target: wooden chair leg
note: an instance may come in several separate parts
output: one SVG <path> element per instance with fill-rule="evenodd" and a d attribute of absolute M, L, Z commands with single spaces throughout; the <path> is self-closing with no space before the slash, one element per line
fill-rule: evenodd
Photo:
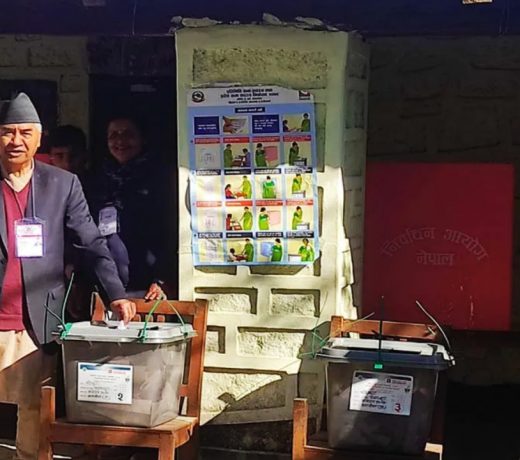
<path fill-rule="evenodd" d="M 307 442 L 308 420 L 308 406 L 307 399 L 301 398 L 297 398 L 294 400 L 293 411 L 293 430 L 292 453 L 292 460 L 305 460 L 305 446 Z"/>
<path fill-rule="evenodd" d="M 55 420 L 55 387 L 44 386 L 46 387 L 42 387 L 41 394 L 40 426 L 40 434 L 39 445 L 38 460 L 53 460 L 53 451 L 52 444 L 50 441 L 51 429 L 51 425 Z"/>
<path fill-rule="evenodd" d="M 200 434 L 199 425 L 197 424 L 193 429 L 192 433 L 188 442 L 184 444 L 177 449 L 178 457 L 181 460 L 197 460 L 199 456 L 200 446 Z"/>
<path fill-rule="evenodd" d="M 159 448 L 158 449 L 158 460 L 175 460 L 175 440 L 173 435 L 161 435 Z"/>

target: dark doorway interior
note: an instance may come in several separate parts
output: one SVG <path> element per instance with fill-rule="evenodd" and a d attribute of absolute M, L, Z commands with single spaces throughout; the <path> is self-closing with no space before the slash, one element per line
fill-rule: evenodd
<path fill-rule="evenodd" d="M 126 114 L 136 118 L 139 122 L 143 123 L 149 152 L 159 156 L 162 162 L 175 170 L 177 162 L 176 151 L 176 110 L 175 81 L 174 77 L 134 77 L 106 76 L 92 75 L 90 79 L 90 123 L 91 157 L 94 166 L 106 152 L 106 129 L 109 119 L 115 115 Z"/>
<path fill-rule="evenodd" d="M 166 281 L 168 285 L 170 298 L 178 298 L 177 276 L 178 258 L 178 173 L 177 165 L 176 106 L 175 76 L 151 77 L 92 75 L 90 79 L 90 145 L 91 165 L 94 169 L 107 154 L 106 131 L 108 121 L 115 116 L 131 116 L 141 124 L 145 134 L 147 151 L 156 158 L 158 168 L 170 170 L 169 196 L 164 198 L 164 210 L 170 217 L 170 230 L 169 247 L 165 249 L 172 268 Z M 145 225 L 153 225 L 153 223 L 141 223 Z"/>

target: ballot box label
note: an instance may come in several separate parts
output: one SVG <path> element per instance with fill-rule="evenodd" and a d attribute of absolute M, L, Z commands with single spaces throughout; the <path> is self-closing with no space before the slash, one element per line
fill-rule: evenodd
<path fill-rule="evenodd" d="M 124 404 L 128 405 L 132 404 L 133 372 L 133 366 L 127 365 L 78 362 L 78 368 L 77 391 L 78 401 L 110 403 L 113 404 Z"/>
<path fill-rule="evenodd" d="M 392 374 L 376 372 L 359 371 L 355 371 L 353 375 L 349 409 L 355 411 L 378 413 L 396 415 L 409 416 L 411 411 L 413 387 L 413 376 Z"/>

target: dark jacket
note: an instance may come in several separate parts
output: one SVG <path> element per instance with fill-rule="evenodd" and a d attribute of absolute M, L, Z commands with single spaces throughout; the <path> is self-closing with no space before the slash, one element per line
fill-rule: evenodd
<path fill-rule="evenodd" d="M 61 316 L 61 310 L 66 289 L 64 277 L 64 257 L 65 233 L 69 232 L 72 243 L 84 252 L 89 267 L 99 282 L 99 286 L 109 301 L 125 298 L 125 291 L 117 275 L 117 270 L 108 250 L 105 239 L 101 236 L 90 214 L 83 191 L 77 176 L 52 166 L 36 161 L 32 181 L 33 192 L 30 193 L 25 216 L 33 218 L 33 195 L 36 217 L 44 221 L 44 256 L 40 258 L 22 258 L 22 268 L 25 298 L 30 324 L 38 341 L 43 344 L 53 340 L 51 333 L 57 330 L 59 321 L 45 309 L 45 304 L 56 315 Z M 3 196 L 0 192 L 0 296 L 4 277 L 7 255 L 7 238 Z"/>
<path fill-rule="evenodd" d="M 129 262 L 127 291 L 145 291 L 154 280 L 164 278 L 167 229 L 168 173 L 167 169 L 157 164 L 150 156 L 143 154 L 122 165 L 111 157 L 107 157 L 99 169 L 93 172 L 84 184 L 90 209 L 94 219 L 98 224 L 99 211 L 109 205 L 117 208 L 119 219 L 119 237 L 126 249 Z M 120 254 L 113 254 L 117 262 L 121 259 Z"/>

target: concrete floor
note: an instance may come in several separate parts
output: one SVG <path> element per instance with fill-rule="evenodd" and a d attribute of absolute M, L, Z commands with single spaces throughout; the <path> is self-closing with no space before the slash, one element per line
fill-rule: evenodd
<path fill-rule="evenodd" d="M 276 454 L 260 453 L 210 449 L 202 449 L 200 459 L 203 460 L 289 460 L 291 455 Z M 82 449 L 78 446 L 72 446 L 72 450 L 64 448 L 61 451 L 64 455 L 55 455 L 54 459 L 73 460 L 89 460 L 88 456 L 82 454 Z M 11 460 L 14 450 L 14 442 L 11 440 L 0 440 L 0 460 Z M 155 460 L 156 456 L 143 453 L 131 457 L 131 460 Z M 105 460 L 120 460 L 113 457 Z"/>
<path fill-rule="evenodd" d="M 83 448 L 80 446 L 68 446 L 64 448 L 60 448 L 61 455 L 55 455 L 54 458 L 56 459 L 71 460 L 89 460 L 83 453 Z M 10 440 L 0 439 L 0 460 L 11 460 L 15 449 L 14 445 L 14 441 Z"/>

